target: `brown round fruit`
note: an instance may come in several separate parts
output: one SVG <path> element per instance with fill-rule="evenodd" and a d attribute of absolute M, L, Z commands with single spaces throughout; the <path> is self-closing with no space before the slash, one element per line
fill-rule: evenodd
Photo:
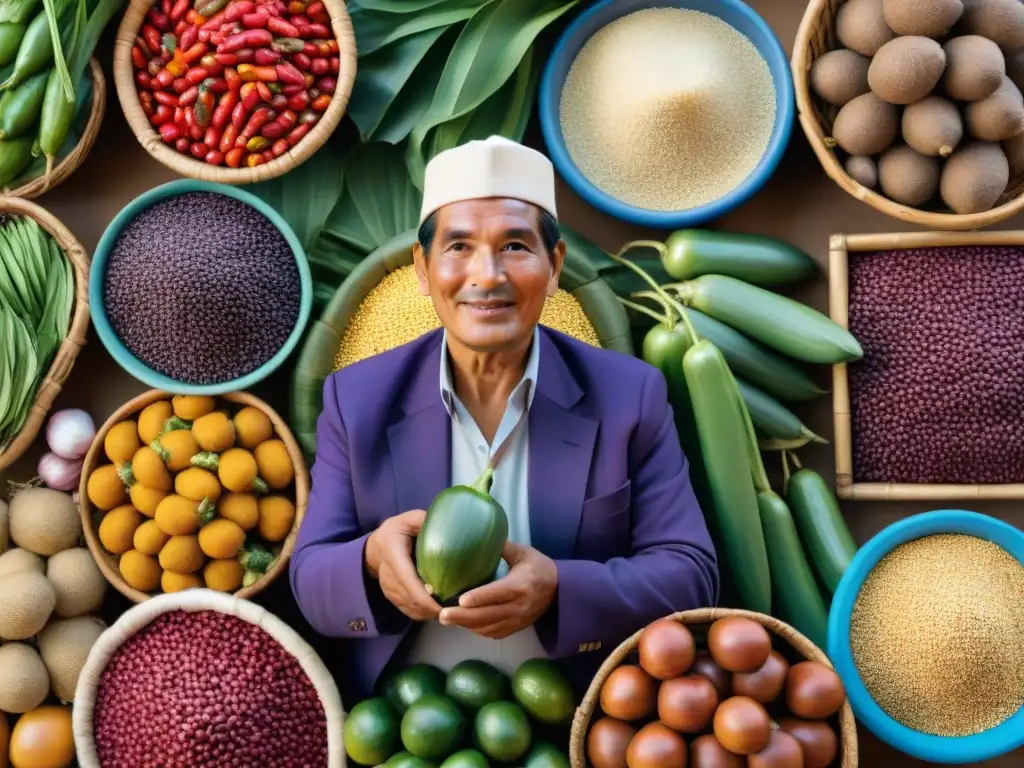
<path fill-rule="evenodd" d="M 742 755 L 749 755 L 759 752 L 768 745 L 771 732 L 770 721 L 767 711 L 761 704 L 747 697 L 734 696 L 721 703 L 715 713 L 713 723 L 714 734 L 718 740 L 728 751 Z"/>
<path fill-rule="evenodd" d="M 671 619 L 661 619 L 650 624 L 643 630 L 638 641 L 639 665 L 649 674 L 659 680 L 668 680 L 684 674 L 689 670 L 694 661 L 696 650 L 693 635 L 687 627 Z"/>
<path fill-rule="evenodd" d="M 689 675 L 662 682 L 658 694 L 658 716 L 660 720 L 675 731 L 686 734 L 696 734 L 701 732 L 711 720 L 718 705 L 718 695 L 712 683 L 707 678 L 697 675 Z"/>
<path fill-rule="evenodd" d="M 625 665 L 613 670 L 601 688 L 600 701 L 601 707 L 606 715 L 624 721 L 640 720 L 652 715 L 656 708 L 657 684 L 654 679 L 637 665 Z"/>
<path fill-rule="evenodd" d="M 633 738 L 629 745 L 626 756 L 626 764 L 628 768 L 663 768 L 668 765 L 677 768 L 687 768 L 687 744 L 682 737 L 660 722 L 654 722 L 643 727 Z"/>
<path fill-rule="evenodd" d="M 627 768 L 626 753 L 632 739 L 636 732 L 636 728 L 628 723 L 609 717 L 603 717 L 595 722 L 591 727 L 587 736 L 586 749 L 589 760 L 594 768 Z"/>
<path fill-rule="evenodd" d="M 772 650 L 767 660 L 757 671 L 749 673 L 738 673 L 733 676 L 733 693 L 737 695 L 746 696 L 764 704 L 770 703 L 779 697 L 784 689 L 790 665 L 787 661 L 779 652 Z"/>
<path fill-rule="evenodd" d="M 770 735 L 769 743 L 763 750 L 748 757 L 748 768 L 805 768 L 803 754 L 800 744 L 792 735 L 780 730 L 773 730 Z"/>
<path fill-rule="evenodd" d="M 760 624 L 750 619 L 739 617 L 726 617 L 713 623 L 709 630 L 707 642 L 710 655 L 718 665 L 730 672 L 753 672 L 759 669 L 766 661 L 771 650 L 771 638 L 766 629 Z"/>
<path fill-rule="evenodd" d="M 746 768 L 746 761 L 744 757 L 730 752 L 721 745 L 713 734 L 706 734 L 696 738 L 691 744 L 689 752 L 690 768 Z"/>
<path fill-rule="evenodd" d="M 809 721 L 792 718 L 784 718 L 779 721 L 780 728 L 793 736 L 801 745 L 804 757 L 804 768 L 827 768 L 835 759 L 838 752 L 838 739 L 834 730 L 829 724 L 823 721 Z"/>
<path fill-rule="evenodd" d="M 805 661 L 791 667 L 787 676 L 785 695 L 787 708 L 796 716 L 811 720 L 820 720 L 831 716 L 839 710 L 846 698 L 845 689 L 837 673 L 833 670 L 817 662 Z"/>
<path fill-rule="evenodd" d="M 719 701 L 723 701 L 731 695 L 732 689 L 732 675 L 717 664 L 707 652 L 698 652 L 689 673 L 699 675 L 711 681 L 718 694 Z"/>

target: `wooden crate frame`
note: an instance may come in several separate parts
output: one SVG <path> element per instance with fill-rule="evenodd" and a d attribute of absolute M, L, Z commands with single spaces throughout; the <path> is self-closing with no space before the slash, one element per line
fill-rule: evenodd
<path fill-rule="evenodd" d="M 842 499 L 862 501 L 1024 500 L 1024 484 L 975 485 L 959 484 L 873 483 L 858 483 L 853 476 L 853 445 L 851 403 L 847 363 L 833 365 L 833 422 L 837 496 Z M 843 234 L 831 235 L 829 243 L 829 312 L 832 319 L 844 328 L 849 328 L 849 253 L 939 247 L 976 246 L 1024 246 L 1024 230 L 992 232 L 926 232 L 847 235 Z"/>

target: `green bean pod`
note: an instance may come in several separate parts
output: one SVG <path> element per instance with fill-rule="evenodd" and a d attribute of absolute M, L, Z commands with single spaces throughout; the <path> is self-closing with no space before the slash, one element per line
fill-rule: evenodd
<path fill-rule="evenodd" d="M 42 0 L 5 0 L 0 6 L 0 22 L 22 24 L 27 24 L 30 18 Z"/>
<path fill-rule="evenodd" d="M 27 169 L 32 160 L 31 148 L 33 141 L 31 137 L 19 137 L 10 140 L 0 141 L 0 187 L 5 187 Z"/>
<path fill-rule="evenodd" d="M 737 377 L 737 386 L 755 427 L 763 436 L 784 440 L 796 440 L 804 438 L 812 442 L 823 443 L 827 442 L 804 425 L 797 416 L 771 396 Z"/>
<path fill-rule="evenodd" d="M 798 248 L 779 240 L 757 235 L 698 229 L 674 231 L 665 242 L 662 257 L 664 268 L 675 280 L 689 280 L 708 274 L 728 275 L 756 285 L 765 286 L 788 284 L 802 280 L 816 273 L 818 268 L 813 259 Z"/>
<path fill-rule="evenodd" d="M 702 456 L 712 497 L 716 528 L 720 533 L 722 550 L 719 554 L 734 581 L 744 608 L 771 615 L 771 583 L 767 553 L 750 463 L 747 459 L 747 430 L 741 404 L 732 383 L 732 375 L 720 351 L 708 340 L 700 340 L 684 354 L 683 369 L 694 412 Z"/>
<path fill-rule="evenodd" d="M 39 119 L 47 84 L 48 73 L 42 72 L 31 77 L 15 88 L 7 90 L 0 99 L 0 140 L 18 137 L 27 132 Z"/>
<path fill-rule="evenodd" d="M 46 159 L 46 179 L 50 176 L 56 156 L 68 135 L 74 117 L 77 100 L 68 100 L 64 91 L 64 87 L 57 69 L 51 69 L 47 79 L 40 118 L 39 145 Z"/>
<path fill-rule="evenodd" d="M 841 512 L 838 501 L 831 489 L 820 474 L 809 468 L 800 468 L 788 479 L 787 500 L 792 511 L 802 540 L 809 553 L 818 575 L 830 594 L 834 592 L 857 550 L 857 546 Z"/>
<path fill-rule="evenodd" d="M 823 314 L 797 301 L 731 277 L 720 275 L 705 275 L 674 287 L 683 303 L 712 317 L 794 359 L 809 363 L 836 364 L 858 360 L 864 355 L 858 341 L 845 329 Z"/>
<path fill-rule="evenodd" d="M 18 86 L 31 76 L 44 71 L 54 63 L 54 49 L 47 15 L 45 11 L 38 14 L 28 26 L 21 41 L 15 61 L 15 68 L 11 75 L 0 86 L 0 90 Z"/>
<path fill-rule="evenodd" d="M 22 40 L 27 28 L 26 24 L 22 23 L 8 22 L 0 23 L 0 66 L 5 65 L 15 60 Z"/>

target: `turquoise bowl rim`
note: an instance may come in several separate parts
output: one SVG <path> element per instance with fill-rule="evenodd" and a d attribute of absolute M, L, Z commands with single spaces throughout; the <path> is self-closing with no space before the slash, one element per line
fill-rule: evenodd
<path fill-rule="evenodd" d="M 774 174 L 790 143 L 796 111 L 794 85 L 789 57 L 776 34 L 759 14 L 740 0 L 601 0 L 580 14 L 561 34 L 545 65 L 539 89 L 538 108 L 541 130 L 551 159 L 559 174 L 576 193 L 597 210 L 631 224 L 655 229 L 672 230 L 696 226 L 723 216 L 752 198 Z M 601 190 L 584 175 L 570 157 L 561 132 L 559 112 L 560 97 L 565 77 L 576 55 L 586 42 L 601 29 L 621 17 L 638 10 L 666 7 L 698 10 L 717 17 L 736 28 L 736 21 L 741 21 L 753 34 L 738 30 L 747 36 L 768 64 L 776 91 L 776 119 L 768 145 L 760 160 L 743 181 L 722 197 L 700 206 L 679 211 L 658 211 L 641 208 L 621 201 Z"/>
<path fill-rule="evenodd" d="M 306 255 L 300 241 L 283 217 L 267 203 L 252 193 L 229 185 L 190 179 L 180 179 L 163 184 L 138 196 L 122 209 L 106 228 L 95 250 L 90 270 L 89 293 L 91 319 L 102 344 L 121 367 L 135 378 L 152 388 L 187 395 L 217 395 L 247 389 L 260 382 L 280 367 L 299 343 L 310 317 L 312 306 L 312 278 Z M 284 236 L 293 253 L 299 274 L 300 288 L 299 315 L 294 328 L 281 348 L 266 362 L 258 368 L 239 378 L 207 385 L 191 384 L 178 381 L 149 367 L 130 352 L 113 329 L 106 313 L 104 298 L 105 272 L 109 255 L 124 227 L 144 210 L 161 201 L 191 192 L 204 192 L 226 195 L 249 205 L 266 217 Z"/>
<path fill-rule="evenodd" d="M 929 535 L 946 533 L 971 535 L 990 541 L 1003 549 L 1024 565 L 1024 533 L 1008 523 L 980 513 L 962 510 L 938 510 L 911 516 L 889 526 L 868 541 L 855 555 L 839 584 L 833 598 L 828 625 L 828 655 L 846 687 L 848 698 L 857 719 L 879 738 L 901 752 L 924 761 L 943 764 L 981 763 L 1024 746 L 1024 707 L 998 726 L 978 734 L 960 737 L 944 737 L 921 733 L 905 726 L 888 715 L 872 698 L 862 681 L 854 663 L 849 638 L 852 609 L 864 581 L 880 560 L 900 544 Z"/>

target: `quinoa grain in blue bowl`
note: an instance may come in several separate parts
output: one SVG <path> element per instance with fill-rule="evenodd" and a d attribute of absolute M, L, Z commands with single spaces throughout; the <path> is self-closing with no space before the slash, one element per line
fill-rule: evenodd
<path fill-rule="evenodd" d="M 212 385 L 246 377 L 268 363 L 285 346 L 301 317 L 302 283 L 295 253 L 277 225 L 244 200 L 216 192 L 192 191 L 164 198 L 143 209 L 123 226 L 108 254 L 102 290 L 106 316 L 113 332 L 131 355 L 153 371 L 187 385 Z"/>

